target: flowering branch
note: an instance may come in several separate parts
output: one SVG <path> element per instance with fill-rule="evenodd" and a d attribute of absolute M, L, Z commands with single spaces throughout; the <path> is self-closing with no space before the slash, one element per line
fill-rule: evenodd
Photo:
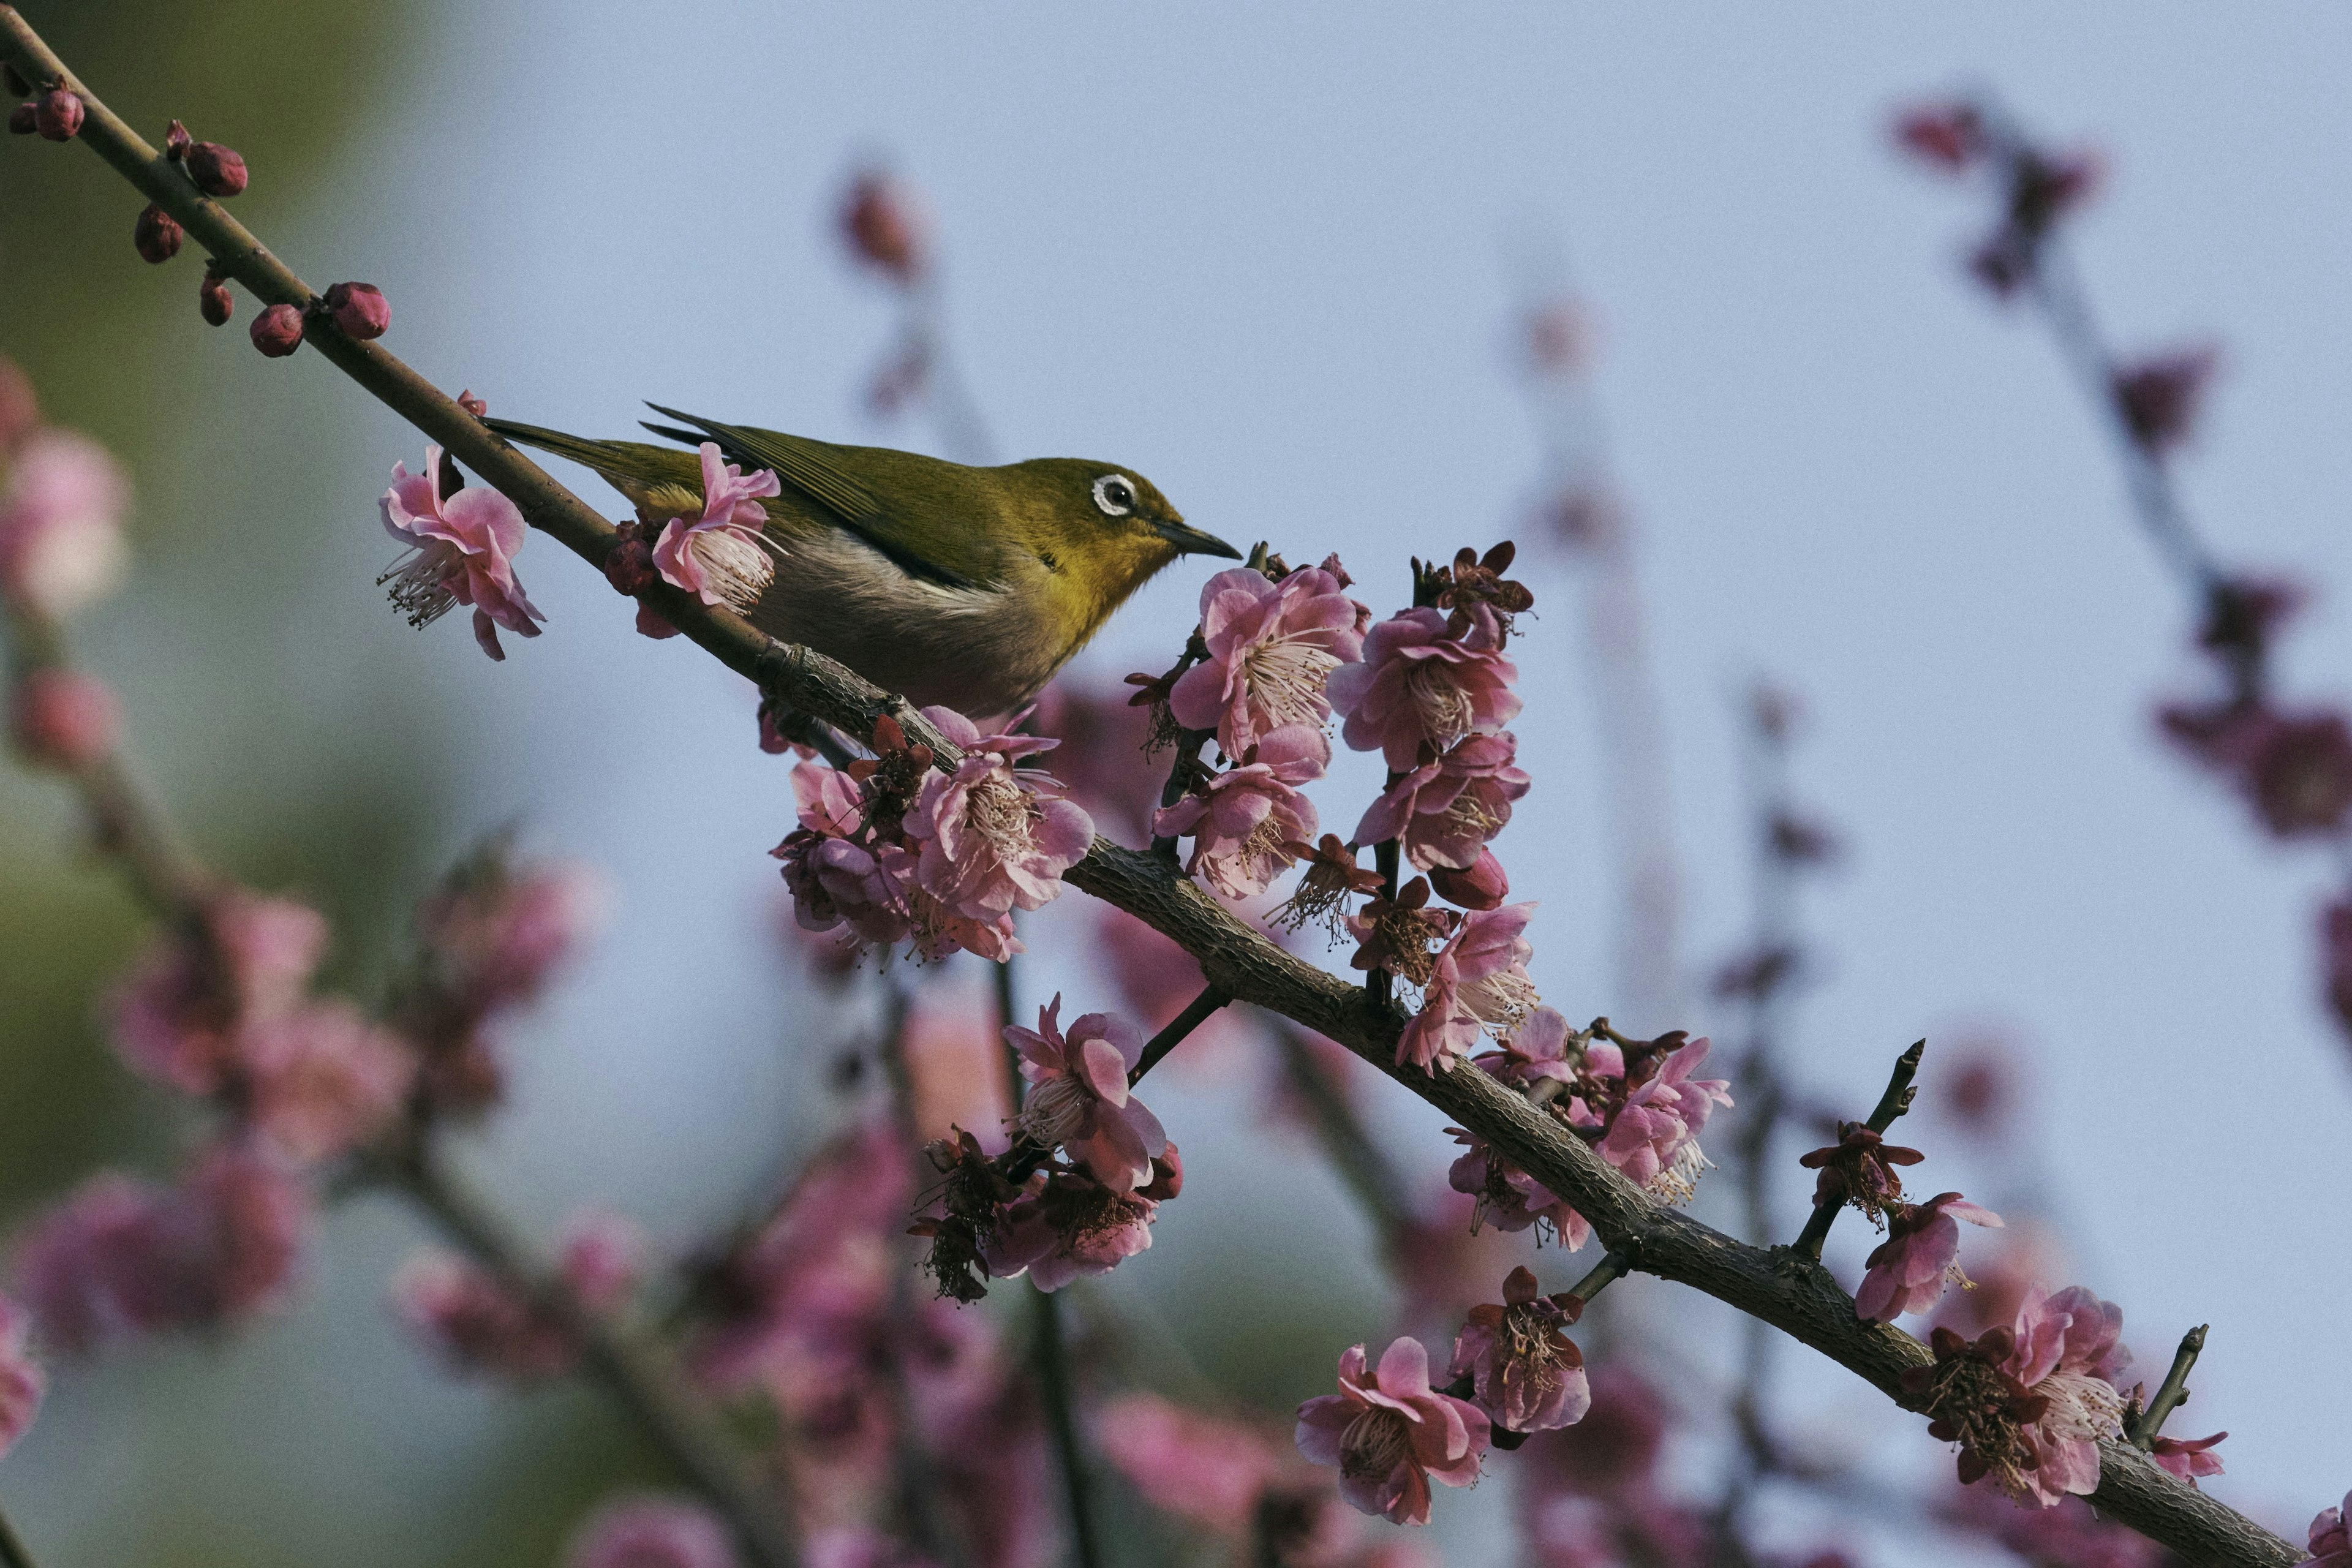
<path fill-rule="evenodd" d="M 1883 1134 L 1908 1109 L 1916 1092 L 1913 1080 L 1923 1058 L 1926 1042 L 1923 1037 L 1899 1057 L 1885 1092 L 1864 1124 L 1872 1132 Z M 1818 1264 L 1827 1235 L 1848 1199 L 1843 1189 L 1822 1194 L 1791 1249 L 1805 1260 Z"/>
<path fill-rule="evenodd" d="M 1895 1329 L 1858 1321 L 1853 1300 L 1822 1270 L 1733 1240 L 1645 1193 L 1529 1100 L 1482 1071 L 1405 1069 L 1397 1064 L 1406 1018 L 1399 1007 L 1296 959 L 1241 921 L 1163 858 L 1097 838 L 1066 880 L 1139 917 L 1194 956 L 1210 984 L 1234 997 L 1281 1014 L 1344 1045 L 1449 1116 L 1581 1214 L 1625 1266 L 1685 1283 L 1775 1326 L 1853 1372 L 1908 1409 L 1919 1406 L 1901 1375 L 1931 1361 L 1927 1347 Z M 266 299 L 310 313 L 304 331 L 326 357 L 514 501 L 528 520 L 600 567 L 616 535 L 607 521 L 375 342 L 354 339 L 317 310 L 315 294 L 75 80 L 10 6 L 0 5 L 0 47 L 26 78 L 61 85 L 88 108 L 82 138 L 214 254 L 218 268 Z M 809 649 L 767 639 L 737 616 L 655 581 L 639 596 L 674 626 L 760 686 L 766 697 L 865 740 L 887 715 L 941 768 L 959 766 L 963 752 L 908 704 Z M 2096 1507 L 2193 1560 L 2256 1568 L 2282 1568 L 2302 1553 L 2221 1503 L 2162 1473 L 2149 1457 L 2125 1444 L 2103 1440 Z M 493 1241 L 497 1233 L 458 1223 L 460 1233 Z"/>

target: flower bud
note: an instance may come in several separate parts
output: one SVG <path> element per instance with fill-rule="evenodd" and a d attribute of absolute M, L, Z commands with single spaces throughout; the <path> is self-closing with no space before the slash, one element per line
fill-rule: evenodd
<path fill-rule="evenodd" d="M 152 203 L 140 213 L 134 227 L 134 245 L 142 258 L 152 264 L 167 262 L 180 251 L 184 237 L 183 226 L 158 205 Z"/>
<path fill-rule="evenodd" d="M 81 127 L 85 115 L 85 108 L 79 97 L 59 85 L 36 100 L 36 121 L 38 132 L 44 137 L 54 142 L 72 140 Z"/>
<path fill-rule="evenodd" d="M 169 122 L 165 141 L 165 154 L 171 159 L 184 163 L 192 145 L 192 137 L 183 123 L 175 119 Z"/>
<path fill-rule="evenodd" d="M 1508 893 L 1507 875 L 1490 849 L 1482 848 L 1475 866 L 1465 870 L 1433 866 L 1428 873 L 1432 885 L 1440 897 L 1465 910 L 1488 910 L 1499 908 Z"/>
<path fill-rule="evenodd" d="M 205 195 L 216 197 L 232 197 L 247 188 L 248 174 L 245 160 L 234 150 L 215 142 L 202 142 L 188 147 L 184 161 L 191 179 Z"/>
<path fill-rule="evenodd" d="M 604 563 L 604 571 L 608 582 L 618 593 L 634 596 L 650 588 L 659 576 L 650 545 L 644 538 L 625 533 L 608 552 Z"/>
<path fill-rule="evenodd" d="M 207 271 L 201 281 L 199 304 L 201 316 L 211 326 L 226 325 L 234 314 L 234 301 L 224 279 Z"/>
<path fill-rule="evenodd" d="M 10 111 L 8 128 L 12 134 L 26 135 L 34 133 L 37 127 L 36 105 L 28 101 L 16 104 Z"/>
<path fill-rule="evenodd" d="M 390 321 L 390 307 L 380 290 L 371 284 L 341 281 L 330 287 L 324 297 L 324 305 L 346 336 L 365 342 L 382 336 Z"/>
<path fill-rule="evenodd" d="M 1178 1197 L 1183 1184 L 1182 1164 L 1176 1144 L 1171 1142 L 1166 1145 L 1163 1154 L 1151 1160 L 1152 1180 L 1139 1191 L 1139 1195 L 1159 1203 Z"/>
<path fill-rule="evenodd" d="M 31 671 L 17 682 L 10 699 L 12 736 L 19 753 L 29 763 L 68 771 L 79 771 L 104 758 L 113 748 L 120 731 L 120 702 L 109 687 L 95 678 L 69 669 L 48 668 Z"/>
<path fill-rule="evenodd" d="M 254 346 L 267 357 L 287 357 L 299 347 L 303 338 L 302 314 L 293 306 L 281 303 L 270 306 L 257 318 L 249 331 Z"/>
<path fill-rule="evenodd" d="M 456 400 L 460 407 L 478 420 L 487 416 L 487 401 L 471 394 L 470 389 L 462 390 Z"/>

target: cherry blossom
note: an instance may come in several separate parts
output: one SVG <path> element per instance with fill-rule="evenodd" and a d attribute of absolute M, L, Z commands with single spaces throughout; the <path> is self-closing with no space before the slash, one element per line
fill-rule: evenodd
<path fill-rule="evenodd" d="M 412 550 L 378 580 L 391 584 L 391 599 L 415 627 L 428 625 L 459 603 L 474 606 L 473 628 L 478 642 L 494 660 L 505 658 L 496 632 L 500 626 L 523 637 L 536 637 L 545 617 L 531 605 L 514 573 L 511 562 L 524 543 L 528 526 L 515 504 L 498 490 L 485 487 L 457 488 L 454 470 L 445 474 L 443 449 L 428 445 L 425 472 L 413 476 L 397 461 L 380 508 L 385 531 Z"/>
<path fill-rule="evenodd" d="M 1921 1163 L 1926 1155 L 1915 1149 L 1885 1143 L 1881 1135 L 1864 1122 L 1840 1122 L 1838 1144 L 1811 1151 L 1801 1157 L 1800 1165 L 1822 1172 L 1816 1183 L 1815 1202 L 1850 1202 L 1875 1224 L 1880 1221 L 1885 1209 L 1902 1198 L 1902 1184 L 1893 1167 Z"/>
<path fill-rule="evenodd" d="M 995 1235 L 983 1242 L 982 1253 L 992 1276 L 1009 1279 L 1026 1272 L 1038 1289 L 1051 1292 L 1078 1278 L 1103 1273 L 1150 1247 L 1158 1203 L 1146 1190 L 1131 1192 L 1097 1183 L 1082 1173 L 1057 1172 L 1035 1175 L 1025 1192 L 1003 1209 Z"/>
<path fill-rule="evenodd" d="M 1096 1420 L 1096 1436 L 1104 1455 L 1156 1508 L 1236 1537 L 1251 1531 L 1262 1495 L 1284 1470 L 1284 1456 L 1254 1427 L 1186 1410 L 1150 1394 L 1130 1394 L 1108 1401 Z"/>
<path fill-rule="evenodd" d="M 781 483 L 774 472 L 763 469 L 747 477 L 737 465 L 724 463 L 718 444 L 706 441 L 698 447 L 704 503 L 700 515 L 692 520 L 669 517 L 654 546 L 653 560 L 663 579 L 710 605 L 724 605 L 740 612 L 751 608 L 772 580 L 782 548 L 769 539 L 764 531 L 767 514 L 761 500 L 781 495 Z"/>
<path fill-rule="evenodd" d="M 232 889 L 212 896 L 191 923 L 156 940 L 110 1000 L 111 1020 L 117 1050 L 133 1069 L 189 1094 L 213 1094 L 226 1085 L 238 1062 L 239 1036 L 247 1026 L 282 1017 L 297 1008 L 330 938 L 327 921 L 314 910 L 295 902 Z"/>
<path fill-rule="evenodd" d="M 577 1347 L 562 1324 L 520 1298 L 479 1265 L 453 1252 L 429 1248 L 414 1254 L 397 1269 L 391 1290 L 398 1317 L 435 1350 L 452 1372 L 494 1375 L 517 1383 L 538 1382 L 563 1374 L 576 1363 Z"/>
<path fill-rule="evenodd" d="M 2309 1526 L 2307 1549 L 2314 1562 L 2314 1568 L 2352 1568 L 2352 1492 L 2347 1492 L 2342 1503 L 2318 1513 Z"/>
<path fill-rule="evenodd" d="M 1888 1211 L 1888 1237 L 1868 1256 L 1866 1275 L 1855 1297 L 1857 1316 L 1864 1322 L 1886 1322 L 1902 1314 L 1925 1311 L 1940 1299 L 1948 1282 L 1969 1283 L 1958 1266 L 1958 1220 L 1987 1228 L 2002 1226 L 1999 1215 L 1962 1198 L 1957 1191 L 1939 1194 L 1918 1205 L 1898 1204 Z"/>
<path fill-rule="evenodd" d="M 296 1162 L 315 1163 L 357 1147 L 378 1132 L 399 1111 L 415 1075 L 417 1059 L 401 1040 L 369 1022 L 350 1004 L 337 1000 L 314 1003 L 299 1010 L 257 1021 L 242 1033 L 238 1046 L 245 1116 L 258 1132 Z"/>
<path fill-rule="evenodd" d="M 1166 1134 L 1154 1114 L 1129 1094 L 1128 1077 L 1140 1059 L 1145 1041 L 1133 1025 L 1096 1012 L 1074 1019 L 1066 1037 L 1058 1026 L 1060 994 L 1040 1010 L 1037 1030 L 1009 1026 L 1003 1038 L 1019 1051 L 1021 1074 L 1031 1086 L 1017 1121 L 1023 1131 L 1045 1149 L 1063 1148 L 1107 1188 L 1128 1192 L 1151 1183 L 1153 1160 L 1167 1152 Z"/>
<path fill-rule="evenodd" d="M 1360 658 L 1367 611 L 1346 595 L 1339 579 L 1327 571 L 1301 567 L 1275 583 L 1256 569 L 1234 568 L 1213 574 L 1202 589 L 1200 630 L 1209 656 L 1177 679 L 1168 697 L 1173 718 L 1192 731 L 1214 731 L 1224 754 L 1238 759 L 1276 731 L 1297 725 L 1319 729 L 1331 714 L 1326 683 L 1332 671 Z"/>
<path fill-rule="evenodd" d="M 1328 742 L 1318 728 L 1292 725 L 1272 731 L 1242 755 L 1242 763 L 1212 779 L 1202 792 L 1190 795 L 1155 815 L 1152 827 L 1160 837 L 1192 837 L 1194 846 L 1186 868 L 1223 897 L 1237 900 L 1263 891 L 1297 859 L 1292 847 L 1313 840 L 1318 826 L 1315 807 L 1296 787 L 1321 777 L 1330 756 Z"/>
<path fill-rule="evenodd" d="M 1579 1250 L 1593 1234 L 1585 1217 L 1500 1155 L 1475 1135 L 1459 1128 L 1449 1128 L 1449 1133 L 1466 1149 L 1449 1167 L 1449 1186 L 1475 1199 L 1473 1225 L 1491 1225 L 1507 1234 L 1538 1226 L 1539 1241 L 1546 1229 L 1568 1251 Z"/>
<path fill-rule="evenodd" d="M 1711 1047 L 1703 1037 L 1676 1046 L 1657 1059 L 1654 1072 L 1633 1087 L 1611 1116 L 1597 1152 L 1637 1184 L 1671 1202 L 1687 1202 L 1706 1163 L 1696 1140 L 1715 1104 L 1731 1105 L 1727 1080 L 1695 1079 L 1691 1076 L 1705 1060 Z M 1595 1045 L 1589 1054 L 1603 1070 L 1617 1052 L 1605 1045 Z"/>
<path fill-rule="evenodd" d="M 1398 1524 L 1425 1524 L 1429 1519 L 1431 1479 L 1454 1488 L 1475 1484 L 1490 1439 L 1489 1417 L 1475 1405 L 1430 1389 L 1427 1351 L 1418 1340 L 1404 1336 L 1393 1342 L 1368 1377 L 1365 1346 L 1353 1345 L 1339 1358 L 1339 1394 L 1310 1398 L 1300 1406 L 1294 1441 L 1301 1453 L 1317 1464 L 1339 1467 L 1342 1497 L 1361 1512 L 1385 1516 Z"/>
<path fill-rule="evenodd" d="M 1463 638 L 1448 634 L 1445 613 L 1423 606 L 1407 610 L 1373 626 L 1366 637 L 1360 659 L 1334 671 L 1328 685 L 1334 707 L 1347 715 L 1342 736 L 1352 750 L 1383 752 L 1391 770 L 1403 773 L 1419 767 L 1424 744 L 1439 754 L 1470 734 L 1496 734 L 1519 711 L 1521 703 L 1509 689 L 1517 673 L 1480 627 Z"/>
<path fill-rule="evenodd" d="M 1580 1313 L 1582 1303 L 1574 1295 L 1540 1295 L 1535 1274 L 1518 1266 L 1505 1279 L 1503 1303 L 1475 1306 L 1454 1343 L 1449 1373 L 1473 1377 L 1475 1401 L 1496 1426 L 1519 1433 L 1568 1426 L 1582 1417 L 1591 1402 L 1580 1352 L 1560 1331 Z"/>

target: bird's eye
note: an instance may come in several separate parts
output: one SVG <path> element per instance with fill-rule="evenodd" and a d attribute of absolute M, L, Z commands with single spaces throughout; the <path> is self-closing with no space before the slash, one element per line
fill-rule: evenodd
<path fill-rule="evenodd" d="M 1094 480 L 1093 497 L 1099 510 L 1108 515 L 1117 517 L 1129 515 L 1136 504 L 1136 495 L 1131 482 L 1122 475 L 1108 474 Z"/>

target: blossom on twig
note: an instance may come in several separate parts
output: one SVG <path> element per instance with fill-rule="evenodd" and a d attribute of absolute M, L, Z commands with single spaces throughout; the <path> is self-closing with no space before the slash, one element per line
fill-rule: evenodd
<path fill-rule="evenodd" d="M 129 498 L 128 484 L 115 460 L 97 443 L 70 431 L 37 428 L 13 455 L 0 449 L 7 462 L 0 495 L 0 595 L 58 619 L 103 597 L 120 582 L 129 559 L 121 521 Z"/>
<path fill-rule="evenodd" d="M 1466 736 L 1498 732 L 1520 710 L 1521 703 L 1509 689 L 1517 673 L 1481 626 L 1462 638 L 1450 634 L 1444 611 L 1417 606 L 1370 628 L 1360 659 L 1333 671 L 1328 685 L 1333 707 L 1346 716 L 1342 739 L 1355 751 L 1381 750 L 1391 770 L 1403 773 L 1420 765 L 1423 746 L 1441 753 Z"/>
<path fill-rule="evenodd" d="M 1403 1336 L 1391 1344 L 1369 1376 L 1364 1345 L 1351 1346 L 1339 1361 L 1339 1394 L 1310 1398 L 1300 1406 L 1295 1437 L 1299 1451 L 1315 1463 L 1339 1467 L 1341 1494 L 1350 1505 L 1368 1514 L 1383 1515 L 1398 1524 L 1428 1522 L 1432 1479 L 1454 1488 L 1475 1484 L 1491 1436 L 1488 1417 L 1475 1405 L 1432 1390 L 1426 1350 L 1417 1339 Z"/>
<path fill-rule="evenodd" d="M 1208 656 L 1177 679 L 1168 697 L 1173 717 L 1190 730 L 1214 731 L 1224 754 L 1236 759 L 1276 730 L 1301 725 L 1320 729 L 1331 714 L 1326 683 L 1332 671 L 1360 658 L 1369 610 L 1346 595 L 1338 578 L 1322 569 L 1299 568 L 1275 583 L 1255 569 L 1236 568 L 1215 574 L 1202 589 L 1200 630 Z"/>
<path fill-rule="evenodd" d="M 1533 1272 L 1517 1266 L 1505 1279 L 1503 1302 L 1474 1306 L 1454 1344 L 1449 1373 L 1474 1378 L 1474 1398 L 1496 1425 L 1515 1432 L 1528 1433 L 1570 1426 L 1581 1418 L 1591 1403 L 1580 1351 L 1561 1331 L 1580 1315 L 1583 1303 L 1571 1294 L 1541 1295 Z"/>
<path fill-rule="evenodd" d="M 46 1373 L 29 1353 L 26 1343 L 31 1321 L 26 1310 L 12 1300 L 0 1295 L 0 1456 L 12 1449 L 36 1419 L 47 1390 Z"/>
<path fill-rule="evenodd" d="M 1439 757 L 1397 779 L 1366 812 L 1353 836 L 1359 846 L 1399 838 L 1405 858 L 1424 872 L 1440 867 L 1464 872 L 1478 866 L 1485 846 L 1508 824 L 1513 803 L 1528 794 L 1530 777 L 1516 764 L 1516 738 L 1509 731 L 1467 737 Z"/>
<path fill-rule="evenodd" d="M 1862 1122 L 1841 1122 L 1839 1143 L 1810 1152 L 1800 1158 L 1801 1167 L 1819 1170 L 1814 1202 L 1850 1202 L 1875 1225 L 1882 1222 L 1885 1209 L 1902 1198 L 1902 1182 L 1892 1167 L 1916 1165 L 1926 1158 L 1919 1150 L 1885 1143 L 1879 1132 Z"/>
<path fill-rule="evenodd" d="M 1045 1149 L 1063 1148 L 1097 1181 L 1115 1191 L 1130 1191 L 1151 1183 L 1154 1161 L 1167 1152 L 1167 1135 L 1156 1117 L 1129 1092 L 1128 1078 L 1140 1059 L 1145 1041 L 1132 1025 L 1097 1012 L 1074 1019 L 1066 1037 L 1058 1026 L 1060 996 L 1040 1010 L 1037 1029 L 1006 1026 L 1003 1038 L 1018 1051 L 1021 1075 L 1031 1086 L 1017 1121 L 1022 1131 Z"/>
<path fill-rule="evenodd" d="M 1295 860 L 1294 847 L 1315 838 L 1318 826 L 1315 807 L 1297 787 L 1321 777 L 1328 761 L 1328 744 L 1320 729 L 1296 723 L 1272 731 L 1241 754 L 1240 763 L 1211 779 L 1202 789 L 1154 814 L 1154 834 L 1166 837 L 1192 837 L 1194 846 L 1186 868 L 1223 897 L 1237 900 L 1263 891 Z"/>
<path fill-rule="evenodd" d="M 496 632 L 501 626 L 525 637 L 536 637 L 545 617 L 532 605 L 514 573 L 512 561 L 524 543 L 528 529 L 518 507 L 499 491 L 487 487 L 461 487 L 453 465 L 445 472 L 443 448 L 428 445 L 425 472 L 413 476 L 398 461 L 379 508 L 386 532 L 412 550 L 377 580 L 391 584 L 391 600 L 417 628 L 432 623 L 458 603 L 473 605 L 476 640 L 494 660 L 505 658 Z"/>
<path fill-rule="evenodd" d="M 1905 1390 L 1924 1400 L 1932 1437 L 1959 1444 L 1958 1476 L 1964 1485 L 1990 1477 L 2021 1504 L 2048 1508 L 2070 1493 L 2088 1496 L 2099 1481 L 2098 1439 L 2120 1434 L 2123 1401 L 2114 1383 L 2130 1358 L 2118 1342 L 2121 1310 L 2077 1286 L 2050 1295 L 2038 1284 L 2028 1291 L 2012 1325 L 1995 1327 L 1970 1342 L 1950 1329 L 1937 1329 L 1931 1338 L 1936 1362 L 1904 1373 Z"/>
<path fill-rule="evenodd" d="M 1399 1066 L 1410 1062 L 1435 1073 L 1470 1054 L 1482 1032 L 1507 1040 L 1536 1005 L 1538 996 L 1524 965 L 1533 950 L 1521 934 L 1536 905 L 1528 903 L 1464 914 L 1436 960 L 1424 986 L 1423 1005 L 1400 1035 L 1397 1054 Z"/>
<path fill-rule="evenodd" d="M 2004 1224 L 1997 1214 L 1966 1200 L 1957 1192 L 1947 1192 L 1918 1205 L 1898 1204 L 1887 1212 L 1888 1237 L 1868 1256 L 1866 1275 L 1855 1297 L 1857 1316 L 1864 1322 L 1886 1322 L 1902 1314 L 1924 1311 L 1940 1299 L 1948 1281 L 1969 1285 L 1958 1265 L 1958 1221 L 1997 1229 Z"/>
<path fill-rule="evenodd" d="M 763 532 L 767 516 L 761 499 L 781 495 L 781 481 L 772 470 L 761 469 L 747 477 L 737 465 L 723 462 L 718 444 L 705 441 L 698 447 L 704 505 L 698 518 L 668 517 L 653 549 L 653 560 L 662 578 L 708 605 L 748 611 L 774 578 L 776 558 L 782 552 Z"/>
<path fill-rule="evenodd" d="M 2150 1453 L 2156 1464 L 2171 1475 L 2195 1487 L 2198 1478 L 2225 1473 L 2221 1457 L 2210 1451 L 2229 1436 L 2226 1430 L 2198 1439 L 2178 1439 L 2160 1436 L 2153 1439 Z"/>

